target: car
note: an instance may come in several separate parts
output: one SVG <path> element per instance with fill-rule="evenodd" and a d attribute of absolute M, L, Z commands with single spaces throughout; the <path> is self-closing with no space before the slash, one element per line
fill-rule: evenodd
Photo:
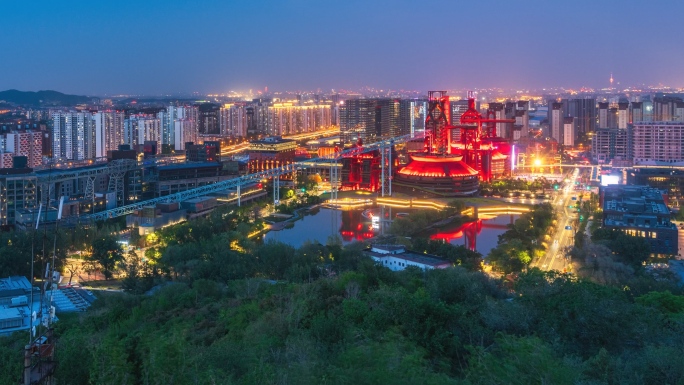
<path fill-rule="evenodd" d="M 577 198 L 578 197 L 574 196 L 570 199 L 575 200 L 577 200 Z"/>
<path fill-rule="evenodd" d="M 569 226 L 565 226 L 565 230 L 572 230 L 572 226 L 571 226 L 567 225 Z"/>

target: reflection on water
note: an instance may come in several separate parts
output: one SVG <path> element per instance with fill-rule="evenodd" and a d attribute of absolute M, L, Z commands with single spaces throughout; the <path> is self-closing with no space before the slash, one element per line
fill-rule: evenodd
<path fill-rule="evenodd" d="M 462 245 L 472 250 L 476 250 L 485 256 L 497 245 L 499 235 L 504 233 L 508 229 L 508 225 L 513 223 L 519 216 L 515 214 L 503 214 L 490 219 L 481 219 L 463 224 L 457 227 L 442 229 L 438 232 L 431 235 L 430 239 L 440 239 L 455 245 Z"/>
<path fill-rule="evenodd" d="M 325 244 L 332 235 L 340 237 L 344 244 L 367 240 L 378 234 L 380 230 L 374 230 L 367 211 L 365 216 L 363 215 L 364 209 L 342 211 L 326 208 L 319 208 L 303 213 L 303 218 L 292 223 L 293 226 L 279 231 L 272 231 L 264 234 L 264 241 L 273 240 L 289 244 L 295 247 L 299 247 L 307 241 L 316 241 Z M 442 239 L 455 245 L 463 245 L 486 255 L 497 244 L 498 236 L 507 230 L 507 225 L 517 219 L 519 215 L 501 215 L 494 218 L 470 222 L 454 228 L 444 228 L 430 235 L 431 239 Z M 380 214 L 380 209 L 373 209 L 371 214 L 376 215 Z M 386 219 L 390 218 L 389 209 L 385 214 Z"/>
<path fill-rule="evenodd" d="M 375 234 L 371 226 L 371 221 L 362 216 L 363 210 L 356 210 L 342 211 L 326 208 L 320 208 L 307 212 L 303 212 L 303 218 L 294 222 L 294 226 L 280 231 L 273 231 L 269 232 L 264 235 L 264 241 L 273 240 L 289 244 L 295 247 L 300 247 L 305 241 L 317 241 L 324 244 L 328 241 L 329 237 L 333 235 L 341 237 L 344 244 L 350 243 L 354 241 L 360 241 L 372 238 Z"/>

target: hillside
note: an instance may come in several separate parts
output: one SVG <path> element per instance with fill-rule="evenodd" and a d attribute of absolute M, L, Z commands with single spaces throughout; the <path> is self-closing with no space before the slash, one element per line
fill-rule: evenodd
<path fill-rule="evenodd" d="M 90 97 L 77 95 L 69 95 L 50 90 L 45 90 L 36 92 L 13 90 L 0 91 L 0 100 L 19 105 L 30 106 L 71 106 L 79 104 L 88 103 L 91 99 Z"/>

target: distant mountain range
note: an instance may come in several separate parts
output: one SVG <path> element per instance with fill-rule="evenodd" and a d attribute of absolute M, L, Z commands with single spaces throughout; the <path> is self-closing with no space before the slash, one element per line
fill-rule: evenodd
<path fill-rule="evenodd" d="M 91 101 L 91 97 L 76 95 L 68 95 L 56 91 L 48 90 L 40 91 L 36 92 L 13 90 L 0 91 L 0 101 L 3 101 L 19 105 L 32 106 L 72 106 L 87 103 Z"/>

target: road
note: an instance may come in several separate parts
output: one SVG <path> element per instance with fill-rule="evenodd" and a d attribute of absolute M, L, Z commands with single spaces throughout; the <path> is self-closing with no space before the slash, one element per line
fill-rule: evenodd
<path fill-rule="evenodd" d="M 555 233 L 551 237 L 549 248 L 543 257 L 530 264 L 543 270 L 549 270 L 568 271 L 570 267 L 566 256 L 566 249 L 574 244 L 574 238 L 576 230 L 575 225 L 576 209 L 568 209 L 570 205 L 574 206 L 577 201 L 572 199 L 581 193 L 574 190 L 575 182 L 579 175 L 579 168 L 575 168 L 564 188 L 554 198 L 551 202 L 557 214 L 557 224 Z M 566 229 L 567 226 L 572 226 L 571 230 Z"/>

